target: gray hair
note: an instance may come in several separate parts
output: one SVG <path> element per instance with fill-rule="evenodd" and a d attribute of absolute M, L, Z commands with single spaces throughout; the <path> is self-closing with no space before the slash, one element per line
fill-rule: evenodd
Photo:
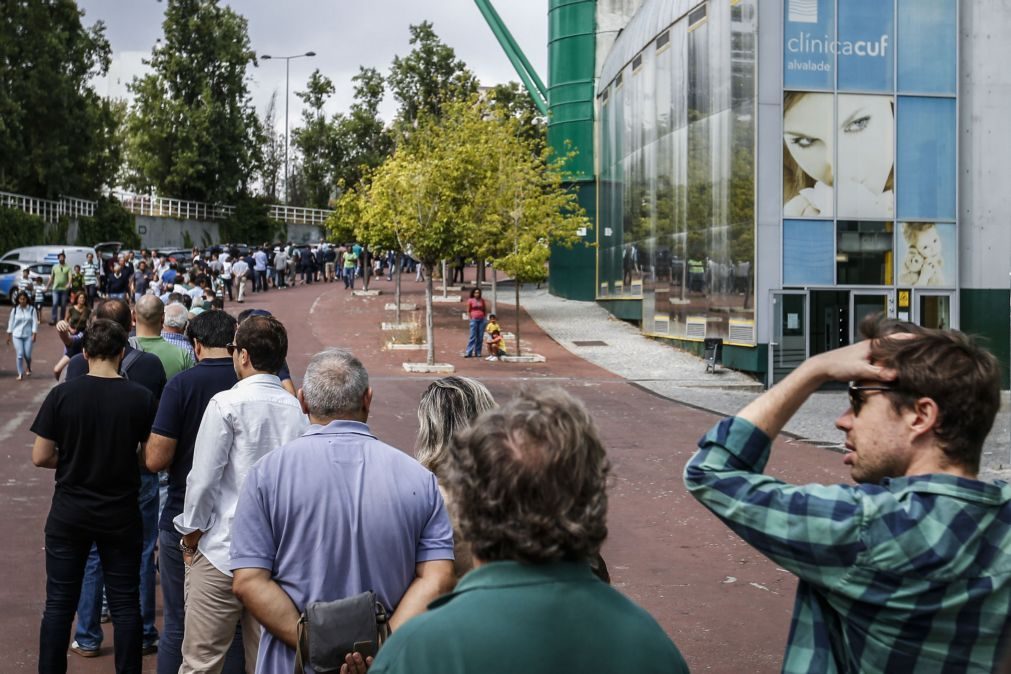
<path fill-rule="evenodd" d="M 188 322 L 188 309 L 182 304 L 178 302 L 173 302 L 165 307 L 164 322 L 164 326 L 180 330 L 184 330 Z"/>
<path fill-rule="evenodd" d="M 333 348 L 318 353 L 310 360 L 303 381 L 302 391 L 304 402 L 311 415 L 323 419 L 341 418 L 358 415 L 362 410 L 363 399 L 369 388 L 369 377 L 364 365 L 348 350 Z"/>
<path fill-rule="evenodd" d="M 415 456 L 419 462 L 438 476 L 442 470 L 453 434 L 465 429 L 482 413 L 495 407 L 495 400 L 485 386 L 476 380 L 464 377 L 450 376 L 432 382 L 421 398 L 418 411 L 419 427 Z"/>

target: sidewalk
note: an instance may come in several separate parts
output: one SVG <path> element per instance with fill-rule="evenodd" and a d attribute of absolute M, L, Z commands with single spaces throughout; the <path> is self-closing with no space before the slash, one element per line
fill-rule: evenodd
<path fill-rule="evenodd" d="M 598 366 L 662 397 L 724 415 L 734 414 L 765 390 L 755 379 L 743 373 L 722 369 L 715 374 L 707 374 L 702 360 L 661 341 L 644 337 L 635 326 L 615 318 L 594 302 L 572 301 L 550 295 L 547 290 L 524 287 L 521 292 L 521 306 L 545 333 L 570 352 Z M 844 435 L 834 427 L 834 421 L 848 405 L 846 392 L 834 391 L 814 394 L 786 426 L 785 431 L 813 444 L 841 451 Z M 981 478 L 1011 480 L 1011 403 L 1005 391 L 1002 408 L 984 447 Z M 513 294 L 510 285 L 507 292 L 499 292 L 498 303 L 512 306 Z M 580 341 L 600 341 L 603 345 L 579 346 Z"/>

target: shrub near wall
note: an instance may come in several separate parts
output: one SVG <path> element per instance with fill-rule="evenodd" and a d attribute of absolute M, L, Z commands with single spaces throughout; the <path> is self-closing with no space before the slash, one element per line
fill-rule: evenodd
<path fill-rule="evenodd" d="M 46 239 L 46 224 L 40 217 L 28 214 L 20 210 L 5 208 L 0 208 L 0 254 L 18 247 L 43 244 Z"/>
<path fill-rule="evenodd" d="M 141 239 L 136 230 L 136 219 L 134 215 L 125 209 L 115 197 L 100 197 L 97 202 L 94 217 L 83 217 L 79 219 L 76 245 L 83 246 L 91 246 L 98 243 L 109 241 L 121 241 L 125 249 L 138 249 L 141 245 Z"/>

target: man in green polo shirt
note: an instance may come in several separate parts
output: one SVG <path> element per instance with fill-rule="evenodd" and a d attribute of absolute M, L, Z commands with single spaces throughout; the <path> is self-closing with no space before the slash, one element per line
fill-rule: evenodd
<path fill-rule="evenodd" d="M 689 670 L 675 645 L 648 613 L 594 575 L 589 560 L 595 558 L 606 535 L 608 459 L 586 407 L 559 388 L 525 392 L 503 407 L 485 413 L 451 445 L 443 485 L 457 515 L 457 530 L 473 551 L 475 566 L 458 584 L 455 591 L 432 602 L 427 611 L 395 631 L 373 662 L 369 674 L 544 673 L 684 673 Z M 360 671 L 363 664 L 359 655 L 350 656 L 351 671 Z"/>
<path fill-rule="evenodd" d="M 143 295 L 138 302 L 135 309 L 136 329 L 136 336 L 132 341 L 132 345 L 139 350 L 152 353 L 161 360 L 167 380 L 171 380 L 175 375 L 195 365 L 191 352 L 166 340 L 161 336 L 164 320 L 164 303 L 155 295 Z"/>
<path fill-rule="evenodd" d="M 54 325 L 65 316 L 71 283 L 71 269 L 66 263 L 65 254 L 61 252 L 58 256 L 58 263 L 52 267 L 48 289 L 52 290 L 52 309 L 50 325 Z"/>

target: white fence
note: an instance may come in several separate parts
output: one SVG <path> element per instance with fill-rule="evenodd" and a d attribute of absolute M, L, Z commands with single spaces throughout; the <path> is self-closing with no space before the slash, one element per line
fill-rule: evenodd
<path fill-rule="evenodd" d="M 200 202 L 119 192 L 112 193 L 127 210 L 137 215 L 208 221 L 226 219 L 234 213 L 235 206 Z M 0 191 L 0 207 L 14 208 L 40 217 L 47 222 L 55 223 L 63 216 L 74 219 L 84 216 L 94 216 L 96 202 L 72 197 L 64 197 L 57 201 L 42 199 Z M 271 205 L 270 218 L 289 224 L 324 225 L 332 211 L 328 210 L 275 205 Z"/>
<path fill-rule="evenodd" d="M 88 200 L 70 197 L 63 198 L 58 201 L 36 198 L 12 193 L 0 192 L 0 207 L 14 208 L 41 217 L 45 222 L 54 223 L 64 216 L 74 219 L 84 216 L 94 216 L 96 202 Z"/>

